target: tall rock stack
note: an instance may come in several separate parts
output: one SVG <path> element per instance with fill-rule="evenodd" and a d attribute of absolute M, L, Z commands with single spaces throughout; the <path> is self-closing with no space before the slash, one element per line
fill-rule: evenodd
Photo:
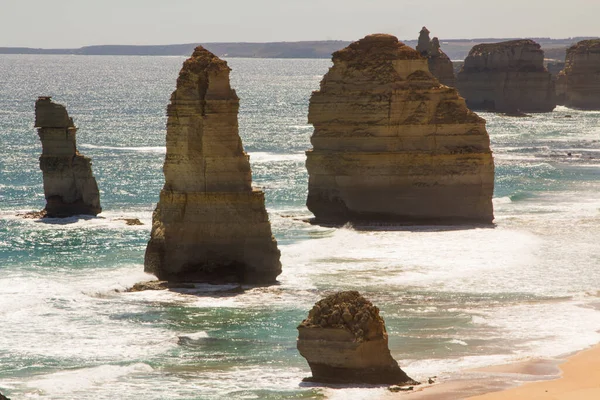
<path fill-rule="evenodd" d="M 600 39 L 593 40 L 583 40 L 567 49 L 565 68 L 560 72 L 557 82 L 557 93 L 559 97 L 559 103 L 569 107 L 592 110 L 600 110 Z"/>
<path fill-rule="evenodd" d="M 99 196 L 99 190 L 91 169 L 91 160 L 78 152 L 76 146 L 76 135 L 77 129 L 68 114 L 64 106 L 53 102 L 50 97 L 39 97 L 35 104 L 35 123 L 42 145 L 42 154 L 39 160 L 41 169 L 43 173 L 43 182 L 46 201 L 45 213 L 47 217 L 67 217 L 77 215 L 96 215 L 101 212 Z"/>
<path fill-rule="evenodd" d="M 252 188 L 249 158 L 244 151 L 238 132 L 237 116 L 239 100 L 229 81 L 230 70 L 226 62 L 199 46 L 183 65 L 167 111 L 166 157 L 164 166 L 165 182 L 153 219 L 151 237 L 145 253 L 145 271 L 155 274 L 159 279 L 171 281 L 272 283 L 281 272 L 280 253 L 272 233 L 264 201 L 264 192 Z"/>
<path fill-rule="evenodd" d="M 333 65 L 321 81 L 320 90 L 313 92 L 310 101 L 308 119 L 315 126 L 311 140 L 314 149 L 307 151 L 307 167 L 309 175 L 308 208 L 314 213 L 317 222 L 343 223 L 347 221 L 430 223 L 456 223 L 473 222 L 490 223 L 493 219 L 492 197 L 494 182 L 494 165 L 484 120 L 468 109 L 456 89 L 442 85 L 429 72 L 426 58 L 391 35 L 375 34 L 366 37 L 333 54 Z"/>
<path fill-rule="evenodd" d="M 456 87 L 456 81 L 452 62 L 446 54 L 441 50 L 438 38 L 436 37 L 430 40 L 429 33 L 431 32 L 425 27 L 423 27 L 418 38 L 418 44 L 416 49 L 422 56 L 427 58 L 430 72 L 443 84 L 452 87 Z"/>
<path fill-rule="evenodd" d="M 550 112 L 556 107 L 556 99 L 554 83 L 551 75 L 543 65 L 544 53 L 539 44 L 528 39 L 476 45 L 472 48 L 457 76 L 457 88 L 466 101 L 469 108 L 501 112 Z"/>

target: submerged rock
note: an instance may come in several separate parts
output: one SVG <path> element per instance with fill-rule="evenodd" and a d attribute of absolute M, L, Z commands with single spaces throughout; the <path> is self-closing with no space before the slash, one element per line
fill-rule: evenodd
<path fill-rule="evenodd" d="M 1 393 L 0 394 L 0 400 L 10 400 L 10 399 L 6 397 Z"/>
<path fill-rule="evenodd" d="M 145 271 L 155 274 L 160 280 L 175 281 L 272 283 L 281 272 L 280 253 L 272 233 L 264 202 L 264 193 L 252 187 L 249 157 L 244 151 L 238 132 L 237 116 L 239 100 L 229 81 L 230 70 L 226 62 L 199 46 L 183 65 L 167 111 L 168 116 L 166 141 L 167 151 L 164 166 L 165 182 L 154 214 L 151 235 L 145 254 Z"/>
<path fill-rule="evenodd" d="M 449 57 L 441 50 L 438 38 L 436 37 L 430 40 L 429 33 L 431 32 L 425 27 L 423 27 L 418 38 L 418 44 L 416 49 L 422 56 L 427 58 L 429 70 L 441 83 L 448 86 L 455 87 L 456 83 L 453 64 Z"/>
<path fill-rule="evenodd" d="M 42 145 L 42 154 L 39 160 L 43 176 L 44 193 L 46 198 L 45 217 L 69 217 L 75 215 L 98 215 L 101 211 L 98 186 L 91 170 L 91 160 L 78 152 L 76 146 L 76 133 L 77 129 L 68 114 L 64 106 L 53 102 L 50 97 L 39 97 L 35 104 L 35 110 L 36 118 L 35 123 Z"/>
<path fill-rule="evenodd" d="M 600 110 L 600 39 L 593 40 L 583 40 L 567 49 L 567 53 L 565 67 L 559 74 L 556 84 L 556 89 L 559 103 L 569 107 L 592 110 Z"/>
<path fill-rule="evenodd" d="M 306 380 L 328 383 L 357 383 L 411 385 L 418 384 L 403 372 L 391 355 L 388 346 L 388 338 L 383 319 L 379 316 L 379 309 L 356 291 L 334 293 L 316 303 L 305 320 L 298 327 L 299 335 L 297 346 L 300 353 L 308 362 L 313 376 Z"/>
<path fill-rule="evenodd" d="M 419 223 L 491 223 L 493 219 L 492 197 L 494 182 L 494 166 L 484 119 L 471 112 L 455 89 L 442 85 L 429 73 L 427 61 L 415 50 L 405 45 L 392 35 L 377 34 L 368 36 L 333 54 L 333 65 L 321 81 L 320 90 L 313 92 L 310 100 L 308 119 L 315 127 L 311 140 L 314 149 L 307 151 L 306 163 L 309 175 L 307 206 L 319 223 L 343 223 L 349 221 Z"/>
<path fill-rule="evenodd" d="M 457 88 L 471 109 L 480 109 L 501 112 L 513 112 L 518 110 L 522 112 L 550 112 L 556 107 L 556 100 L 554 83 L 551 75 L 543 65 L 544 53 L 540 45 L 532 40 L 526 39 L 487 44 L 480 44 L 473 47 L 457 77 Z"/>

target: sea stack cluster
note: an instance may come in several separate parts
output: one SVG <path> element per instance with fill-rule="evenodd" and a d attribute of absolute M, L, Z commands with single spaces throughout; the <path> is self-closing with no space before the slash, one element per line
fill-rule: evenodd
<path fill-rule="evenodd" d="M 388 338 L 384 322 L 379 313 L 379 309 L 356 291 L 347 291 L 333 294 L 317 302 L 309 313 L 308 317 L 298 326 L 299 335 L 297 347 L 302 356 L 307 360 L 312 372 L 311 381 L 338 383 L 405 384 L 418 384 L 403 372 L 391 355 L 388 346 Z"/>
<path fill-rule="evenodd" d="M 560 73 L 557 80 L 557 92 L 559 104 L 575 108 L 593 110 L 600 110 L 600 39 L 593 40 L 583 40 L 572 46 L 567 49 L 565 68 Z"/>
<path fill-rule="evenodd" d="M 319 222 L 343 223 L 349 221 L 364 221 L 450 223 L 476 222 L 489 223 L 493 220 L 492 196 L 494 183 L 494 165 L 484 120 L 469 110 L 455 89 L 443 85 L 429 72 L 427 59 L 392 35 L 377 34 L 366 37 L 333 54 L 333 65 L 321 81 L 320 90 L 313 92 L 310 100 L 308 120 L 315 126 L 311 140 L 314 149 L 307 151 L 307 167 L 309 175 L 307 206 Z"/>
<path fill-rule="evenodd" d="M 439 41 L 437 37 L 430 39 L 429 35 L 430 31 L 424 26 L 420 32 L 416 49 L 422 56 L 426 57 L 428 61 L 429 71 L 443 84 L 452 87 L 456 87 L 456 81 L 452 62 L 448 56 L 441 50 Z"/>
<path fill-rule="evenodd" d="M 59 218 L 77 215 L 97 215 L 102 211 L 99 196 L 99 190 L 91 169 L 91 160 L 78 152 L 76 146 L 76 135 L 77 129 L 64 106 L 53 102 L 50 97 L 39 97 L 35 104 L 35 126 L 42 144 L 42 154 L 39 160 L 43 176 L 44 195 L 46 199 L 45 216 Z"/>
<path fill-rule="evenodd" d="M 471 50 L 457 76 L 457 87 L 460 93 L 465 98 L 469 108 L 511 113 L 518 112 L 550 112 L 556 107 L 555 87 L 551 75 L 543 65 L 544 53 L 539 44 L 529 39 L 523 39 L 496 43 L 475 45 Z"/>
<path fill-rule="evenodd" d="M 249 157 L 244 151 L 238 132 L 237 116 L 239 100 L 229 81 L 230 70 L 226 62 L 199 46 L 182 66 L 167 112 L 166 156 L 164 166 L 165 182 L 154 214 L 151 235 L 145 254 L 145 271 L 155 274 L 160 280 L 175 281 L 229 281 L 253 283 L 272 283 L 281 271 L 280 255 L 265 208 L 263 192 L 252 187 Z"/>

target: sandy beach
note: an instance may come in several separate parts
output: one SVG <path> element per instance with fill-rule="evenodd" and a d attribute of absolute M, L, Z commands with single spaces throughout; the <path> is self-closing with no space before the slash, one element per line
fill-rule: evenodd
<path fill-rule="evenodd" d="M 470 397 L 471 400 L 487 400 L 526 399 L 531 400 L 535 399 L 570 400 L 585 400 L 600 399 L 600 345 L 596 345 L 595 347 L 578 353 L 567 359 L 560 367 L 562 374 L 559 379 L 548 381 L 533 382 L 514 388 L 498 392 L 490 393 L 480 396 Z"/>
<path fill-rule="evenodd" d="M 600 344 L 594 347 L 575 354 L 563 361 L 557 360 L 535 360 L 519 363 L 496 366 L 470 371 L 465 379 L 451 380 L 437 384 L 426 386 L 416 387 L 414 392 L 390 394 L 384 398 L 404 398 L 412 400 L 455 400 L 459 399 L 480 400 L 585 400 L 595 400 L 600 399 Z"/>

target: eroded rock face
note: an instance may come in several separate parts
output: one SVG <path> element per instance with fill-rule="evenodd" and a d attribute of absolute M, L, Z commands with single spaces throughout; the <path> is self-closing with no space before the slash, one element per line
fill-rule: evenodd
<path fill-rule="evenodd" d="M 430 40 L 429 33 L 431 32 L 425 27 L 423 27 L 418 38 L 418 44 L 416 49 L 422 56 L 427 58 L 428 62 L 429 70 L 442 84 L 453 87 L 457 86 L 452 62 L 446 54 L 441 50 L 438 38 L 436 37 Z"/>
<path fill-rule="evenodd" d="M 466 100 L 468 107 L 499 112 L 550 112 L 556 107 L 555 87 L 551 75 L 543 65 L 544 53 L 539 44 L 528 39 L 476 45 L 472 48 L 457 77 L 457 87 L 460 93 Z"/>
<path fill-rule="evenodd" d="M 348 221 L 430 223 L 492 222 L 493 218 L 492 200 L 494 176 L 494 167 L 484 120 L 469 110 L 455 89 L 440 84 L 429 72 L 427 62 L 418 52 L 400 42 L 394 36 L 378 34 L 368 36 L 333 54 L 333 65 L 321 82 L 320 90 L 313 92 L 310 102 L 308 119 L 315 127 L 311 140 L 314 149 L 307 151 L 307 167 L 309 175 L 308 207 L 318 222 L 344 223 Z"/>
<path fill-rule="evenodd" d="M 600 110 L 600 39 L 593 40 L 583 40 L 570 47 L 567 51 L 565 67 L 560 73 L 557 80 L 557 94 L 559 98 L 559 103 L 569 107 L 592 110 Z"/>
<path fill-rule="evenodd" d="M 316 303 L 305 320 L 298 327 L 299 335 L 297 347 L 302 356 L 308 361 L 313 376 L 309 380 L 319 382 L 348 383 L 395 384 L 418 384 L 403 372 L 391 355 L 388 346 L 388 338 L 384 322 L 379 313 L 379 309 L 355 291 L 334 293 Z"/>
<path fill-rule="evenodd" d="M 145 253 L 145 271 L 155 274 L 160 280 L 175 281 L 230 281 L 254 283 L 272 283 L 281 271 L 280 256 L 265 208 L 263 192 L 252 187 L 249 157 L 244 151 L 238 132 L 237 114 L 240 102 L 229 81 L 230 69 L 225 62 L 201 47 L 197 47 L 191 57 L 184 62 L 167 110 L 167 152 L 164 166 L 165 182 L 153 219 L 151 237 Z"/>
<path fill-rule="evenodd" d="M 46 200 L 45 215 L 49 217 L 67 217 L 75 215 L 96 215 L 101 212 L 98 187 L 91 169 L 91 160 L 78 152 L 76 146 L 76 129 L 64 106 L 53 102 L 50 97 L 40 97 L 35 104 L 35 123 L 42 145 L 42 154 L 40 158 L 40 167 L 43 173 L 44 192 Z"/>

